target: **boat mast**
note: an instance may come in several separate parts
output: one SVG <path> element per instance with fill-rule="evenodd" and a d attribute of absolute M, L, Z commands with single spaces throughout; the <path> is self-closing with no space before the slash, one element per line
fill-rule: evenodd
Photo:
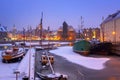
<path fill-rule="evenodd" d="M 81 20 L 80 24 L 79 33 L 81 39 L 84 39 L 83 32 L 83 26 L 84 20 L 83 22 L 83 17 L 81 15 L 80 22 Z"/>
<path fill-rule="evenodd" d="M 39 27 L 40 31 L 40 44 L 42 47 L 42 27 L 43 15 L 43 11 L 41 14 L 41 18 Z"/>
<path fill-rule="evenodd" d="M 102 39 L 104 43 L 104 17 L 102 17 L 102 23 L 103 21 L 102 25 L 101 30 L 102 28 Z"/>
<path fill-rule="evenodd" d="M 29 29 L 30 39 L 30 46 L 29 59 L 29 80 L 30 80 L 31 68 L 31 45 L 32 33 L 32 29 L 30 25 Z"/>
<path fill-rule="evenodd" d="M 49 52 L 50 40 L 50 38 L 49 40 L 50 36 L 50 27 L 48 25 L 48 50 Z"/>
<path fill-rule="evenodd" d="M 23 28 L 23 43 L 25 47 L 25 39 L 26 41 L 25 37 L 26 39 L 25 35 L 26 37 L 25 32 L 25 28 Z"/>

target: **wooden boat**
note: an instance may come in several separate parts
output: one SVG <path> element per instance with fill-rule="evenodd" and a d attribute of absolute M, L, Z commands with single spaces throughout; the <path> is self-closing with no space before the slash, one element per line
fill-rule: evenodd
<path fill-rule="evenodd" d="M 73 51 L 79 53 L 83 55 L 88 55 L 90 51 L 90 46 L 91 48 L 90 42 L 86 40 L 78 40 L 80 41 L 76 41 L 73 45 Z"/>
<path fill-rule="evenodd" d="M 2 55 L 2 62 L 6 63 L 20 61 L 22 59 L 25 54 L 25 52 L 23 48 L 13 47 L 12 49 L 8 49 L 3 52 L 2 51 L 1 57 Z"/>

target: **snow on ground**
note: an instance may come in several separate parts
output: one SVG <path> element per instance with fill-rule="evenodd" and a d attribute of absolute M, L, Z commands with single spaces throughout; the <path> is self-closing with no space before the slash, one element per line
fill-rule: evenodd
<path fill-rule="evenodd" d="M 2 59 L 1 54 L 2 51 L 0 51 L 0 80 L 15 80 L 16 74 L 15 76 L 14 72 L 17 67 L 19 63 L 12 63 L 8 64 L 6 63 L 2 63 Z"/>
<path fill-rule="evenodd" d="M 72 47 L 68 46 L 64 46 L 66 47 L 59 47 L 59 48 L 55 50 L 51 50 L 50 52 L 57 55 L 61 56 L 65 58 L 69 61 L 83 66 L 90 69 L 99 70 L 103 69 L 105 67 L 104 64 L 106 62 L 111 59 L 107 58 L 100 58 L 86 57 L 81 55 L 74 52 L 73 51 Z"/>

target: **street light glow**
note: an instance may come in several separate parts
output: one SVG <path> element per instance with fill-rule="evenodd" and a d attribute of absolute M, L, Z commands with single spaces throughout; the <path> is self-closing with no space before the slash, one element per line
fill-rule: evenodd
<path fill-rule="evenodd" d="M 115 35 L 116 33 L 117 32 L 113 31 L 112 34 Z"/>

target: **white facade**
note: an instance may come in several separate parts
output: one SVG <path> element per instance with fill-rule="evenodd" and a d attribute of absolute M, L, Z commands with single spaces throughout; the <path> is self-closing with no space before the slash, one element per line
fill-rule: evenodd
<path fill-rule="evenodd" d="M 101 41 L 115 42 L 120 42 L 120 11 L 118 11 L 118 12 L 108 16 L 102 23 L 101 26 Z"/>

